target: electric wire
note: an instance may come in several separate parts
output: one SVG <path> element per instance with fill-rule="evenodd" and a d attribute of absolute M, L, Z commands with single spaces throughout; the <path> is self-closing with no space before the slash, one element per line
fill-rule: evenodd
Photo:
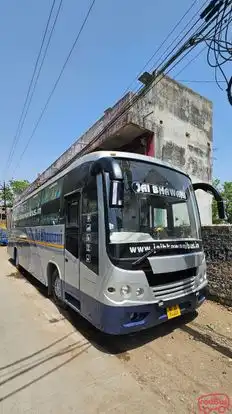
<path fill-rule="evenodd" d="M 189 27 L 189 22 L 188 22 L 177 36 L 173 39 L 171 43 L 162 54 L 156 61 L 151 68 L 150 71 L 155 68 L 156 68 L 157 72 L 159 69 L 165 61 L 176 49 L 185 38 L 201 20 L 199 17 L 195 22 L 182 37 L 178 42 L 166 56 L 166 54 L 168 51 L 180 37 L 185 30 Z M 208 0 L 205 0 L 203 4 L 197 11 L 193 16 L 191 19 L 191 21 L 195 19 L 204 8 Z M 142 70 L 138 76 L 140 76 L 145 68 L 147 67 L 150 62 L 154 57 L 158 51 L 159 49 L 152 55 L 152 56 Z M 124 94 L 129 91 L 130 86 L 128 86 L 124 93 Z M 192 6 L 190 6 L 190 7 L 185 14 L 185 15 L 191 10 Z M 130 84 L 132 85 L 137 79 L 136 79 Z M 160 64 L 159 63 L 161 59 L 163 59 Z M 201 28 L 204 25 L 202 24 Z M 170 34 L 171 35 L 172 31 Z"/>
<path fill-rule="evenodd" d="M 62 67 L 58 77 L 52 89 L 42 110 L 38 119 L 28 140 L 21 154 L 14 170 L 13 174 L 14 176 L 15 172 L 19 166 L 22 159 L 30 144 L 45 113 L 52 97 L 59 83 L 65 69 L 77 44 L 81 34 L 87 22 L 93 8 L 96 1 L 97 0 L 93 0 L 91 3 L 86 15 L 80 28 L 76 37 L 68 54 Z"/>
<path fill-rule="evenodd" d="M 30 98 L 27 104 L 27 108 L 25 113 L 24 114 L 20 128 L 18 132 L 17 140 L 15 142 L 14 151 L 13 149 L 11 160 L 13 156 L 16 148 L 16 146 L 20 139 L 22 130 L 26 120 L 27 115 L 29 111 L 31 104 L 36 88 L 41 72 L 50 44 L 54 31 L 58 18 L 60 13 L 63 0 L 60 0 L 60 1 L 55 18 L 49 36 L 45 50 L 39 67 L 38 72 L 35 79 L 33 88 L 31 92 Z M 10 162 L 9 161 L 8 167 L 10 166 Z"/>
<path fill-rule="evenodd" d="M 217 16 L 217 26 L 211 38 L 207 37 L 206 42 L 208 47 L 207 60 L 209 66 L 214 68 L 214 72 L 215 80 L 219 88 L 223 90 L 223 88 L 219 85 L 218 76 L 218 70 L 226 82 L 227 87 L 228 98 L 230 102 L 229 95 L 230 94 L 229 87 L 229 80 L 223 68 L 224 65 L 230 61 L 232 61 L 232 43 L 229 39 L 229 29 L 231 29 L 232 17 L 232 4 L 231 0 L 225 0 L 223 5 L 222 14 L 219 22 L 219 18 Z M 228 8 L 230 10 L 227 12 Z"/>
<path fill-rule="evenodd" d="M 11 147 L 8 158 L 7 157 L 6 168 L 6 170 L 11 161 L 14 153 L 15 147 L 17 145 L 18 135 L 19 135 L 22 122 L 27 104 L 36 72 L 38 67 L 39 62 L 42 52 L 43 48 L 46 38 L 48 32 L 49 26 L 53 12 L 55 6 L 56 0 L 53 0 L 53 1 L 46 24 L 42 39 L 42 41 L 40 47 L 34 67 L 31 79 L 29 83 L 29 84 L 26 96 L 21 113 L 17 126 L 16 130 Z"/>
<path fill-rule="evenodd" d="M 178 46 L 194 28 L 201 20 L 199 17 L 196 22 L 193 24 L 192 25 L 188 31 L 184 34 L 180 40 L 179 40 L 177 45 L 173 47 L 173 48 L 164 58 L 165 52 L 161 57 L 154 65 L 152 69 L 155 68 L 158 70 L 159 67 L 161 67 L 167 59 L 167 58 L 173 54 Z M 204 7 L 208 0 L 206 0 L 202 6 L 200 8 L 194 15 L 192 19 L 193 20 L 200 12 Z M 182 31 L 173 41 L 170 45 L 168 49 L 177 41 L 182 33 Z M 202 22 L 202 24 L 198 29 L 197 31 L 201 30 L 203 28 L 204 24 Z M 163 59 L 160 64 L 159 62 L 160 60 L 163 56 Z M 184 29 L 188 28 L 188 24 L 187 24 Z M 191 35 L 193 36 L 197 32 L 193 32 L 195 33 Z"/>
<path fill-rule="evenodd" d="M 215 79 L 213 80 L 205 80 L 201 79 L 203 80 L 195 79 L 196 80 L 192 79 L 177 79 L 178 82 L 193 83 L 215 83 Z M 227 82 L 224 80 L 219 80 L 218 82 L 223 83 Z"/>
<path fill-rule="evenodd" d="M 147 93 L 154 87 L 168 74 L 191 52 L 191 49 L 186 50 L 184 55 L 182 55 L 178 61 L 174 63 L 174 64 L 166 73 L 162 73 L 148 86 L 141 86 L 137 92 L 129 101 L 129 103 L 126 103 L 118 115 L 101 131 L 99 133 L 95 138 L 82 149 L 81 149 L 76 158 L 78 158 L 86 153 L 89 149 L 99 138 L 104 132 L 112 127 L 130 108 L 134 106 L 139 99 L 146 93 Z M 206 46 L 195 56 L 175 75 L 176 77 L 188 66 L 205 50 L 206 50 Z M 216 28 L 212 26 L 208 32 L 208 35 Z M 68 163 L 62 168 L 65 168 L 70 164 Z M 207 27 L 211 26 L 208 23 L 206 26 Z M 73 160 L 69 162 L 73 162 Z"/>
<path fill-rule="evenodd" d="M 158 53 L 164 45 L 172 35 L 175 31 L 180 25 L 184 19 L 194 7 L 198 0 L 194 0 L 193 2 L 180 19 L 175 25 L 165 38 L 160 45 L 155 51 L 145 64 L 136 77 L 128 86 L 123 94 L 123 95 L 127 93 L 127 92 L 137 80 L 140 75 L 142 74 L 149 64 L 154 58 Z M 182 31 L 181 33 L 184 31 L 187 26 L 187 24 Z M 168 50 L 170 46 L 166 49 Z"/>
<path fill-rule="evenodd" d="M 190 50 L 188 50 L 185 55 L 180 58 L 179 61 L 174 64 L 167 72 L 160 75 L 160 77 L 153 82 L 147 87 L 142 86 L 137 94 L 137 95 L 134 96 L 129 104 L 126 104 L 125 106 L 115 119 L 113 119 L 111 123 L 106 126 L 102 131 L 100 131 L 98 135 L 78 153 L 78 158 L 88 152 L 89 147 L 91 147 L 99 138 L 103 133 L 114 125 L 124 114 L 126 112 L 133 107 L 140 98 L 146 93 L 147 93 L 153 88 L 159 84 L 166 75 L 170 73 L 171 70 L 184 59 L 186 55 L 190 53 Z M 186 67 L 191 64 L 193 60 L 194 60 L 199 56 L 202 51 L 190 61 L 186 64 Z M 175 76 L 178 76 L 184 69 L 183 67 L 182 70 Z M 67 165 L 65 167 L 69 165 L 67 163 Z"/>
<path fill-rule="evenodd" d="M 218 33 L 220 26 L 220 34 L 223 29 L 224 31 L 223 23 L 228 23 L 224 18 L 224 22 L 219 21 L 219 17 L 223 12 L 223 17 L 227 16 L 225 13 L 226 9 L 221 10 L 219 8 L 215 17 L 213 13 L 210 21 L 205 18 L 205 23 L 201 24 L 197 31 L 196 29 L 190 39 L 184 43 L 176 54 L 166 63 L 165 70 L 155 74 L 154 78 L 149 85 L 141 86 L 132 97 L 129 97 L 129 101 L 123 107 L 117 116 L 104 128 L 100 131 L 98 135 L 81 150 L 75 158 L 78 158 L 86 153 L 89 149 L 99 138 L 105 131 L 110 129 L 118 120 L 121 117 L 146 93 L 152 88 L 156 86 L 164 77 L 185 59 L 187 55 L 191 52 L 190 46 L 195 46 L 199 43 L 205 41 L 204 34 L 203 36 L 204 30 L 209 29 L 207 36 L 211 38 L 214 32 L 214 35 Z M 176 77 L 202 53 L 206 49 L 207 43 L 205 47 L 179 71 L 175 76 Z M 190 33 L 200 19 L 198 19 L 191 27 L 187 33 L 168 55 L 164 58 L 167 59 L 173 51 L 175 51 L 178 46 L 188 33 Z M 67 167 L 69 163 L 74 161 L 73 160 L 65 165 L 62 169 Z M 26 150 L 25 148 L 20 159 L 21 160 Z M 227 0 L 227 7 L 232 1 Z M 218 42 L 220 45 L 221 39 L 220 37 Z M 164 59 L 159 67 L 163 64 L 165 61 Z M 33 130 L 32 138 L 35 131 Z M 183 55 L 177 54 L 181 52 Z M 211 25 L 215 22 L 214 26 Z M 168 65 L 172 67 L 168 68 Z M 178 57 L 179 59 L 175 61 Z M 167 73 L 165 71 L 168 69 Z M 192 45 L 190 42 L 191 39 Z M 36 129 L 38 125 L 37 123 Z"/>
<path fill-rule="evenodd" d="M 147 87 L 142 86 L 137 92 L 137 94 L 132 99 L 130 103 L 126 105 L 125 106 L 117 117 L 108 125 L 107 125 L 105 129 L 108 129 L 127 111 L 140 99 L 142 95 L 146 93 L 155 86 L 181 62 L 191 51 L 191 49 L 188 49 L 180 58 L 166 73 L 163 73 L 159 74 L 158 78 L 155 80 Z M 105 131 L 103 130 L 88 144 L 79 152 L 78 157 L 86 153 L 91 145 L 93 145 Z M 175 76 L 176 77 L 188 66 L 205 50 L 206 50 L 206 45 L 202 50 L 185 65 Z M 209 36 L 214 29 L 215 29 L 216 25 L 215 23 L 215 26 L 210 28 L 208 32 Z M 207 24 L 206 27 L 210 27 L 210 24 Z"/>

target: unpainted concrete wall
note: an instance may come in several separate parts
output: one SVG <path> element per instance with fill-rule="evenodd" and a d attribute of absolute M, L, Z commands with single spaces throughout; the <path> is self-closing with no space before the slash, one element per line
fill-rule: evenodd
<path fill-rule="evenodd" d="M 131 121 L 146 128 L 154 131 L 155 149 L 155 156 L 180 168 L 189 174 L 194 182 L 204 181 L 209 182 L 212 180 L 212 103 L 199 95 L 190 89 L 167 77 L 165 77 L 158 83 L 141 99 L 137 103 L 131 111 Z M 202 225 L 208 225 L 212 223 L 211 216 L 211 206 L 212 198 L 199 190 L 197 197 L 199 203 Z"/>
<path fill-rule="evenodd" d="M 209 281 L 208 289 L 209 295 L 224 304 L 232 306 L 232 226 L 222 225 L 216 225 L 214 226 L 206 226 L 202 228 L 203 241 L 207 264 L 207 273 Z"/>

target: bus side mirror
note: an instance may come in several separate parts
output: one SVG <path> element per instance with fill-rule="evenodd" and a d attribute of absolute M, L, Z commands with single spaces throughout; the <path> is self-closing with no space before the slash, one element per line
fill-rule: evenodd
<path fill-rule="evenodd" d="M 200 189 L 213 195 L 217 203 L 218 215 L 221 220 L 226 219 L 225 208 L 224 202 L 222 197 L 218 190 L 210 184 L 208 183 L 194 183 L 193 186 L 194 191 Z"/>
<path fill-rule="evenodd" d="M 218 213 L 218 217 L 223 220 L 227 218 L 226 217 L 225 208 L 224 201 L 218 201 L 217 204 Z"/>
<path fill-rule="evenodd" d="M 90 169 L 90 174 L 94 176 L 104 172 L 109 174 L 110 185 L 109 194 L 109 206 L 113 208 L 122 208 L 124 204 L 124 185 L 123 174 L 120 166 L 118 162 L 114 158 L 110 157 L 103 157 L 96 160 L 93 164 Z"/>
<path fill-rule="evenodd" d="M 110 180 L 109 202 L 109 206 L 112 208 L 122 208 L 124 203 L 124 184 L 122 180 Z"/>

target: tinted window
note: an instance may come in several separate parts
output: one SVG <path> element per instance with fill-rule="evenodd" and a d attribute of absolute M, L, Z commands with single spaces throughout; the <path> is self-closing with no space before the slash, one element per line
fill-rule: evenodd
<path fill-rule="evenodd" d="M 75 199 L 69 202 L 68 203 L 66 221 L 66 227 L 69 227 L 78 226 L 79 219 L 78 216 L 78 212 L 79 200 L 75 200 Z"/>
<path fill-rule="evenodd" d="M 16 210 L 16 220 L 17 226 L 22 227 L 29 225 L 30 217 L 29 200 L 26 200 L 26 201 L 19 205 Z"/>
<path fill-rule="evenodd" d="M 68 194 L 79 189 L 84 187 L 88 178 L 89 169 L 90 163 L 86 163 L 72 170 L 67 174 L 66 175 L 64 179 L 64 195 Z"/>
<path fill-rule="evenodd" d="M 41 219 L 40 224 L 43 225 L 52 225 L 59 224 L 60 220 L 60 199 L 62 188 L 63 179 L 60 179 L 51 185 L 42 190 L 41 197 Z"/>
<path fill-rule="evenodd" d="M 31 198 L 29 200 L 29 212 L 30 212 L 29 216 L 27 220 L 27 226 L 36 226 L 40 225 L 41 209 L 41 192 L 39 192 Z"/>
<path fill-rule="evenodd" d="M 59 180 L 47 187 L 42 191 L 41 203 L 42 205 L 56 199 L 59 199 L 61 194 L 62 180 Z"/>
<path fill-rule="evenodd" d="M 41 194 L 40 192 L 35 195 L 18 206 L 14 209 L 13 218 L 15 226 L 20 227 L 24 227 L 37 226 L 40 224 L 41 208 Z"/>
<path fill-rule="evenodd" d="M 56 199 L 58 200 L 54 200 L 42 205 L 41 210 L 41 219 L 40 224 L 43 225 L 52 225 L 59 224 L 60 214 L 60 199 Z"/>
<path fill-rule="evenodd" d="M 65 246 L 66 250 L 70 252 L 71 254 L 77 258 L 79 257 L 79 239 L 80 235 L 79 230 L 79 211 L 80 197 L 80 193 L 75 193 L 75 194 L 65 199 L 66 220 L 65 239 Z"/>

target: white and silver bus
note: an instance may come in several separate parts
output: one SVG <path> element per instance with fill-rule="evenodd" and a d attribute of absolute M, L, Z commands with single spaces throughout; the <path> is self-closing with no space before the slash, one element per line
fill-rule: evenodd
<path fill-rule="evenodd" d="M 206 265 L 202 244 L 200 218 L 194 190 L 199 189 L 211 192 L 218 202 L 219 216 L 224 218 L 224 206 L 220 195 L 210 184 L 204 183 L 192 184 L 188 175 L 154 158 L 131 153 L 100 151 L 83 156 L 28 195 L 22 196 L 19 202 L 13 206 L 8 251 L 16 266 L 20 265 L 43 283 L 59 305 L 66 304 L 78 312 L 100 330 L 112 334 L 124 334 L 151 327 L 169 319 L 194 310 L 202 304 L 205 298 L 205 288 L 207 284 Z"/>

